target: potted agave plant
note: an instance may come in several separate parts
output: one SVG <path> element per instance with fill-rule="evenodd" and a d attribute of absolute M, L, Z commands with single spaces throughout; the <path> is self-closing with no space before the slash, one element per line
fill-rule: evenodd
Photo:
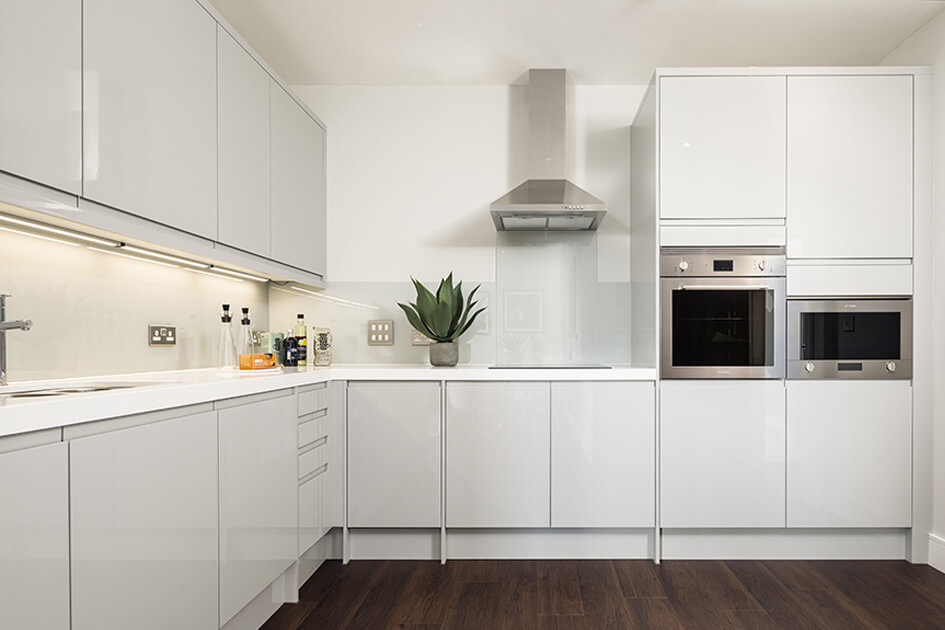
<path fill-rule="evenodd" d="M 481 285 L 474 288 L 465 300 L 462 291 L 462 282 L 453 287 L 452 272 L 446 278 L 442 279 L 436 292 L 432 292 L 415 279 L 411 278 L 417 292 L 416 302 L 408 305 L 398 303 L 413 328 L 433 341 L 429 348 L 430 363 L 435 366 L 455 366 L 458 361 L 458 346 L 455 340 L 468 330 L 480 314 L 485 311 L 485 307 L 472 312 L 478 302 L 473 299 Z"/>

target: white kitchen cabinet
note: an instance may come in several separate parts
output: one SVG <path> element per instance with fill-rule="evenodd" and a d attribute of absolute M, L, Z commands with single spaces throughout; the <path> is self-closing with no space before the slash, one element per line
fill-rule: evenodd
<path fill-rule="evenodd" d="M 770 76 L 701 76 L 697 77 L 660 77 L 659 82 L 659 101 L 660 219 L 739 219 L 784 218 L 785 211 L 785 78 Z"/>
<path fill-rule="evenodd" d="M 556 527 L 587 528 L 597 527 L 622 528 L 655 526 L 655 388 L 653 382 L 556 382 L 551 385 L 551 526 Z"/>
<path fill-rule="evenodd" d="M 295 394 L 291 389 L 277 392 L 216 403 L 219 410 L 220 550 L 220 621 L 222 626 L 288 568 L 298 557 L 298 408 Z"/>
<path fill-rule="evenodd" d="M 348 386 L 347 409 L 348 527 L 379 527 L 438 528 L 441 524 L 441 473 L 440 386 L 439 382 L 350 382 Z"/>
<path fill-rule="evenodd" d="M 701 381 L 665 380 L 661 382 L 660 428 L 661 476 L 661 526 L 668 528 L 760 528 L 785 526 L 785 392 L 782 380 L 707 380 Z"/>
<path fill-rule="evenodd" d="M 0 95 L 0 169 L 77 195 L 81 190 L 81 57 L 82 17 L 80 0 L 13 0 L 0 3 Z"/>
<path fill-rule="evenodd" d="M 271 229 L 272 257 L 290 265 L 324 276 L 325 270 L 326 191 L 325 152 L 325 130 L 302 109 L 281 86 L 272 81 L 270 106 L 271 116 Z"/>
<path fill-rule="evenodd" d="M 0 628 L 32 628 L 69 630 L 70 625 L 69 592 L 69 523 L 68 446 L 62 442 L 8 453 L 0 454 L 0 574 Z"/>
<path fill-rule="evenodd" d="M 911 526 L 912 472 L 912 386 L 909 380 L 873 381 L 812 380 L 787 382 L 787 527 L 830 528 L 906 528 Z"/>
<path fill-rule="evenodd" d="M 787 255 L 792 258 L 910 258 L 912 254 L 913 224 L 913 78 L 909 76 L 792 76 L 787 79 L 787 170 L 788 174 L 787 215 Z"/>
<path fill-rule="evenodd" d="M 218 99 L 219 242 L 263 256 L 270 256 L 269 117 L 271 79 L 266 72 L 222 27 L 218 27 Z"/>
<path fill-rule="evenodd" d="M 213 629 L 218 628 L 217 418 L 214 412 L 206 412 L 71 440 L 70 444 L 71 510 L 72 630 L 125 630 L 129 628 L 168 628 Z"/>
<path fill-rule="evenodd" d="M 83 0 L 83 168 L 84 196 L 94 201 L 213 240 L 217 235 L 217 163 L 216 22 L 195 0 Z"/>
<path fill-rule="evenodd" d="M 326 464 L 318 469 L 312 477 L 299 485 L 298 493 L 299 515 L 299 540 L 298 553 L 300 557 L 331 529 L 330 512 L 331 491 L 330 480 L 330 466 Z"/>
<path fill-rule="evenodd" d="M 550 527 L 550 409 L 549 382 L 451 382 L 447 384 L 446 435 L 446 523 L 447 527 L 488 528 Z"/>

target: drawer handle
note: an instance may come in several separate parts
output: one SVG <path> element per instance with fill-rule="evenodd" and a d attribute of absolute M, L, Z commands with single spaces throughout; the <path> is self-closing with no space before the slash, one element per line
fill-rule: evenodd
<path fill-rule="evenodd" d="M 307 422 L 312 421 L 326 417 L 328 414 L 328 407 L 311 412 L 299 417 L 299 424 L 303 424 Z"/>
<path fill-rule="evenodd" d="M 329 465 L 330 464 L 326 463 L 311 473 L 299 480 L 299 486 L 302 486 L 319 477 L 328 472 Z"/>

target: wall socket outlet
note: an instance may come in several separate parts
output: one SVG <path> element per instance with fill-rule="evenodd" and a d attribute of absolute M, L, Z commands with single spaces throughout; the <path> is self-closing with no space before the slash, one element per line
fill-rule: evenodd
<path fill-rule="evenodd" d="M 368 322 L 367 339 L 368 345 L 372 346 L 389 345 L 393 345 L 393 320 L 373 320 Z"/>
<path fill-rule="evenodd" d="M 412 332 L 411 343 L 415 346 L 430 345 L 434 342 L 432 340 L 423 334 L 418 331 L 414 330 Z"/>
<path fill-rule="evenodd" d="M 176 345 L 177 334 L 175 326 L 165 325 L 155 325 L 149 325 L 149 346 L 172 346 Z"/>

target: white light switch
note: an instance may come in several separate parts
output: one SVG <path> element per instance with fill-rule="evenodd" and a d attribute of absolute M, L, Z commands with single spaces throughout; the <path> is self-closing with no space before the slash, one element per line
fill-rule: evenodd
<path fill-rule="evenodd" d="M 374 320 L 368 322 L 368 345 L 393 345 L 393 321 L 389 320 Z"/>

